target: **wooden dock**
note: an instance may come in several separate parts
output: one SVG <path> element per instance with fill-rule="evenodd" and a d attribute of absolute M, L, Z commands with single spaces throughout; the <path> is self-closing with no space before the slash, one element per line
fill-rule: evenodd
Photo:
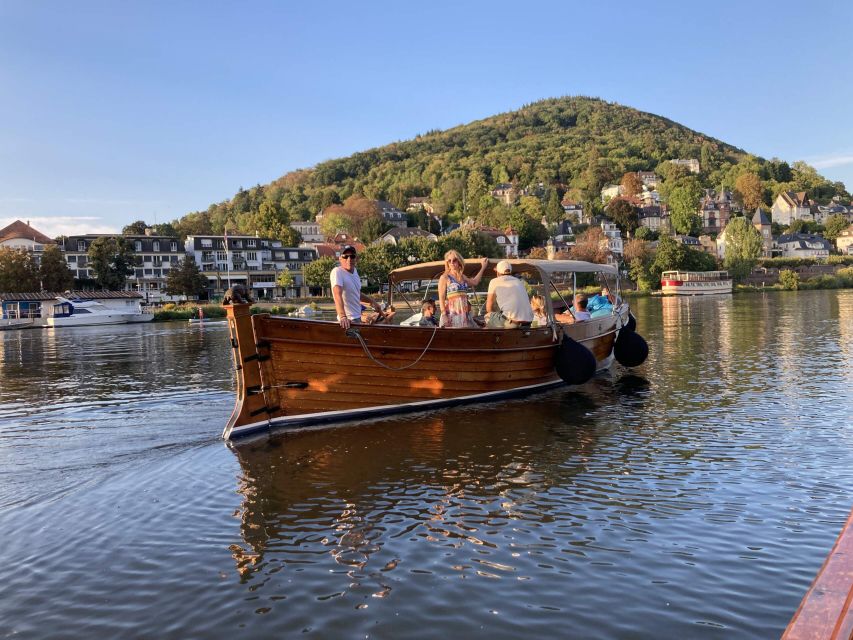
<path fill-rule="evenodd" d="M 832 549 L 785 631 L 781 640 L 850 640 L 853 636 L 853 510 L 847 520 Z"/>

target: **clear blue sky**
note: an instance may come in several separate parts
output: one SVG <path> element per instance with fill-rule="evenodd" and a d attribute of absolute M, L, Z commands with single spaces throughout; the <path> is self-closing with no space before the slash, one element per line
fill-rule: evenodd
<path fill-rule="evenodd" d="M 853 3 L 832 1 L 610 2 L 329 2 L 75 1 L 0 0 L 0 226 L 20 217 L 47 234 L 117 230 L 134 220 L 166 222 L 232 196 L 239 188 L 269 181 L 289 171 L 438 128 L 447 128 L 557 95 L 592 95 L 658 114 L 767 158 L 808 161 L 828 177 L 853 187 Z"/>

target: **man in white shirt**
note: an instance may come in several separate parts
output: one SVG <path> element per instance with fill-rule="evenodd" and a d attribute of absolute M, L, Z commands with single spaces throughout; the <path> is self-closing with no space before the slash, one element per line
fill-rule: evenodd
<path fill-rule="evenodd" d="M 330 274 L 330 278 L 337 317 L 341 327 L 346 330 L 353 324 L 361 321 L 362 308 L 361 304 L 362 300 L 378 312 L 382 313 L 381 307 L 371 298 L 361 292 L 361 281 L 356 268 L 357 254 L 354 246 L 348 245 L 342 250 L 340 258 L 340 266 L 334 268 Z"/>
<path fill-rule="evenodd" d="M 533 312 L 527 292 L 522 281 L 511 275 L 512 269 L 511 264 L 507 261 L 503 260 L 497 263 L 495 270 L 498 277 L 494 278 L 489 284 L 486 302 L 487 328 L 513 328 L 529 326 L 533 319 Z"/>

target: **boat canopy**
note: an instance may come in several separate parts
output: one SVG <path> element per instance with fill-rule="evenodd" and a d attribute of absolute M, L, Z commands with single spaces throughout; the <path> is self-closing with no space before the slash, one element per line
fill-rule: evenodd
<path fill-rule="evenodd" d="M 571 260 L 513 259 L 505 260 L 512 265 L 513 274 L 528 273 L 538 274 L 543 281 L 554 274 L 573 273 L 602 273 L 614 276 L 618 274 L 617 266 L 592 263 L 583 261 Z M 389 273 L 389 282 L 393 284 L 405 281 L 434 279 L 440 276 L 444 271 L 445 266 L 443 261 L 424 262 L 396 269 Z M 480 268 L 481 259 L 466 259 L 464 271 L 465 275 L 474 276 Z M 496 266 L 500 259 L 489 259 L 489 264 L 492 269 Z"/>

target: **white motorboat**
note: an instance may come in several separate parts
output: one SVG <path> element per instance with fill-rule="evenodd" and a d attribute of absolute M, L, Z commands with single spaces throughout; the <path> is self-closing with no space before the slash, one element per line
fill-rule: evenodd
<path fill-rule="evenodd" d="M 99 302 L 91 300 L 87 301 L 73 301 L 59 297 L 59 303 L 53 306 L 53 314 L 46 319 L 47 327 L 84 326 L 114 324 L 125 324 L 129 322 L 143 321 L 145 320 L 131 320 L 137 315 L 136 313 L 111 309 Z"/>

